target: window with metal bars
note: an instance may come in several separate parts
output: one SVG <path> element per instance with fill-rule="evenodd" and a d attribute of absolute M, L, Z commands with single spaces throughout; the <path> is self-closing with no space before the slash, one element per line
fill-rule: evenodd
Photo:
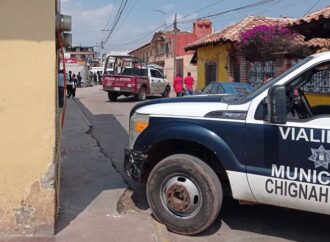
<path fill-rule="evenodd" d="M 251 62 L 247 64 L 248 70 L 247 69 L 248 74 L 248 78 L 247 82 L 253 86 L 254 87 L 259 87 L 269 80 L 266 79 L 272 78 L 275 76 L 276 72 L 276 64 L 274 61 L 270 61 L 265 63 L 264 64 L 260 62 Z"/>
<path fill-rule="evenodd" d="M 305 92 L 316 93 L 325 93 L 330 94 L 330 69 L 326 69 L 322 70 L 319 70 L 315 72 L 312 76 L 310 81 L 303 87 L 303 89 Z"/>

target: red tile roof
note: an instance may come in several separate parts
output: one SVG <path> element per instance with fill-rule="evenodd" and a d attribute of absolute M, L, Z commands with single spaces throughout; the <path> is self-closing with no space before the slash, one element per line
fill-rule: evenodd
<path fill-rule="evenodd" d="M 285 26 L 295 21 L 295 19 L 285 18 L 273 18 L 258 16 L 250 16 L 239 22 L 233 25 L 229 26 L 224 29 L 209 35 L 194 42 L 186 46 L 185 49 L 186 51 L 191 50 L 195 50 L 198 48 L 206 46 L 213 44 L 229 42 L 235 42 L 239 41 L 241 33 L 251 29 L 257 26 L 266 25 L 270 26 L 275 25 Z M 304 37 L 299 34 L 295 40 L 302 44 L 306 44 L 309 46 L 314 47 L 318 47 L 329 46 L 330 42 L 326 39 L 313 39 L 307 42 L 304 41 Z"/>
<path fill-rule="evenodd" d="M 208 46 L 206 45 L 215 44 L 221 42 L 233 42 L 238 41 L 240 37 L 240 33 L 248 30 L 260 25 L 285 25 L 294 20 L 285 18 L 278 19 L 280 18 L 272 18 L 257 16 L 250 16 L 239 22 L 233 25 L 229 26 L 224 29 L 209 35 L 194 42 L 186 46 L 186 50 L 191 50 L 196 49 L 199 47 Z"/>
<path fill-rule="evenodd" d="M 330 5 L 318 11 L 312 13 L 302 18 L 295 21 L 290 24 L 292 26 L 296 26 L 307 23 L 318 21 L 324 19 L 330 19 Z"/>

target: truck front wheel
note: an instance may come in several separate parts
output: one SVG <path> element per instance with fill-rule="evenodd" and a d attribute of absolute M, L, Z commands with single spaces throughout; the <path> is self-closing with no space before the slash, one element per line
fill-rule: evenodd
<path fill-rule="evenodd" d="M 108 97 L 110 101 L 116 101 L 118 97 L 118 94 L 113 92 L 108 92 Z"/>
<path fill-rule="evenodd" d="M 147 184 L 147 196 L 150 208 L 152 209 L 154 215 L 158 220 L 166 225 L 169 230 L 177 233 L 189 235 L 200 233 L 206 229 L 212 224 L 219 214 L 222 203 L 223 197 L 222 187 L 218 177 L 211 167 L 198 158 L 190 155 L 182 154 L 178 154 L 167 157 L 158 163 L 151 172 Z"/>

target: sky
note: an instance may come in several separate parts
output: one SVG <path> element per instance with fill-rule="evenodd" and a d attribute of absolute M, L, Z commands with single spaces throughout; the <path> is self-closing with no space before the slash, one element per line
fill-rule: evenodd
<path fill-rule="evenodd" d="M 128 0 L 127 9 L 123 14 L 116 28 L 104 46 L 104 52 L 114 51 L 131 50 L 139 47 L 146 43 L 150 42 L 153 34 L 156 30 L 169 30 L 173 28 L 174 15 L 177 13 L 179 25 L 177 26 L 182 30 L 192 31 L 192 24 L 194 19 L 211 15 L 233 9 L 256 2 L 261 0 L 167 0 Z M 108 32 L 100 30 L 110 29 L 113 24 L 114 18 L 122 0 L 61 0 L 61 12 L 72 16 L 73 27 L 72 25 L 73 45 L 90 46 L 99 49 L 101 40 L 104 40 Z M 250 15 L 255 15 L 273 17 L 282 17 L 299 18 L 310 12 L 316 11 L 330 4 L 330 0 L 275 0 L 264 5 L 247 9 L 235 11 L 210 18 L 213 24 L 214 30 L 218 31 L 229 25 L 233 24 L 241 20 Z"/>

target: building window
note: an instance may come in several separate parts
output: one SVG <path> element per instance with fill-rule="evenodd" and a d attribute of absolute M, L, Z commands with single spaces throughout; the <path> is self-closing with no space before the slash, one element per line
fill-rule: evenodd
<path fill-rule="evenodd" d="M 214 81 L 217 81 L 217 63 L 215 62 L 207 62 L 209 63 L 205 63 L 205 86 L 206 86 L 210 83 Z"/>
<path fill-rule="evenodd" d="M 170 55 L 172 51 L 170 50 L 172 50 L 171 47 L 171 43 L 169 42 L 170 43 L 165 43 L 165 53 L 167 56 Z"/>
<path fill-rule="evenodd" d="M 183 59 L 176 59 L 176 73 L 174 74 L 178 74 L 183 77 L 184 76 L 183 69 Z"/>
<path fill-rule="evenodd" d="M 248 63 L 248 81 L 252 86 L 259 87 L 263 84 L 268 77 L 274 77 L 276 72 L 276 64 L 274 61 L 270 61 L 265 63 L 264 64 L 260 62 L 252 62 Z"/>

